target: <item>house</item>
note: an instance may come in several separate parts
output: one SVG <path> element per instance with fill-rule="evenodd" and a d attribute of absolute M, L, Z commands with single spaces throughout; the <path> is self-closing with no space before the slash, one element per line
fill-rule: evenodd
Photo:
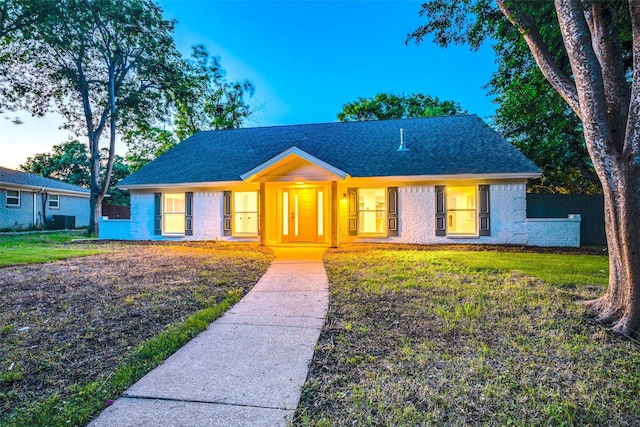
<path fill-rule="evenodd" d="M 579 216 L 550 220 L 531 220 L 526 218 L 526 181 L 541 175 L 541 170 L 475 115 L 377 121 L 310 124 L 198 132 L 118 184 L 131 192 L 131 221 L 103 220 L 100 224 L 100 237 L 105 239 L 254 240 L 264 245 L 293 244 L 317 244 L 337 247 L 341 242 L 456 243 L 518 244 L 545 246 L 577 246 L 579 242 Z"/>
<path fill-rule="evenodd" d="M 28 173 L 0 167 L 0 230 L 24 230 L 38 228 L 72 228 L 88 226 L 90 210 L 89 205 L 90 190 L 70 184 Z"/>

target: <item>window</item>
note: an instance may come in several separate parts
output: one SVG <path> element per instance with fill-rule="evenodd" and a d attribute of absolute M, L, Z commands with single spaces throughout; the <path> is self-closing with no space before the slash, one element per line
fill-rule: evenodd
<path fill-rule="evenodd" d="M 446 187 L 446 194 L 447 220 L 447 234 L 472 235 L 477 234 L 476 217 L 477 219 L 476 204 L 476 186 L 466 186 L 464 187 Z"/>
<path fill-rule="evenodd" d="M 20 206 L 20 191 L 16 190 L 6 190 L 6 205 L 9 206 Z"/>
<path fill-rule="evenodd" d="M 348 231 L 349 235 L 375 235 L 398 236 L 399 231 L 398 216 L 398 187 L 389 187 L 387 188 L 366 189 L 350 188 L 347 190 L 348 200 Z"/>
<path fill-rule="evenodd" d="M 154 212 L 153 227 L 154 235 L 185 236 L 189 236 L 193 235 L 193 192 L 187 192 L 185 193 L 154 193 Z"/>
<path fill-rule="evenodd" d="M 258 234 L 258 191 L 252 191 L 248 192 L 233 192 L 233 229 L 235 234 L 249 234 L 253 235 Z"/>
<path fill-rule="evenodd" d="M 172 235 L 185 235 L 185 193 L 168 193 L 164 194 L 163 209 L 163 217 L 164 221 L 163 226 L 163 234 Z"/>
<path fill-rule="evenodd" d="M 435 192 L 436 196 L 436 236 L 443 236 L 450 235 L 473 236 L 477 235 L 484 236 L 490 236 L 489 191 L 490 185 L 481 185 L 479 186 L 436 186 Z"/>
<path fill-rule="evenodd" d="M 59 199 L 59 195 L 57 194 L 50 194 L 48 197 L 48 204 L 49 208 L 54 209 L 58 209 L 60 208 Z"/>
<path fill-rule="evenodd" d="M 385 189 L 380 188 L 378 189 L 360 189 L 358 193 L 358 229 L 360 234 L 377 233 L 384 233 L 385 229 L 386 198 Z"/>

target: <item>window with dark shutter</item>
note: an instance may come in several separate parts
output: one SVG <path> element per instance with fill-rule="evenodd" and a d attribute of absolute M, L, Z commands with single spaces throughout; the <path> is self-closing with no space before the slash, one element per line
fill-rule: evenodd
<path fill-rule="evenodd" d="M 193 192 L 186 192 L 185 195 L 185 235 L 189 236 L 193 235 L 193 212 L 192 214 L 193 206 Z"/>
<path fill-rule="evenodd" d="M 398 187 L 388 187 L 387 192 L 388 197 L 387 198 L 387 222 L 388 220 L 387 232 L 388 236 L 398 236 Z"/>
<path fill-rule="evenodd" d="M 436 236 L 446 236 L 446 205 L 445 190 L 445 186 L 435 186 L 435 194 L 436 198 L 435 203 L 435 226 L 436 224 L 435 231 Z"/>
<path fill-rule="evenodd" d="M 162 193 L 154 193 L 154 220 L 153 224 L 154 228 L 154 235 L 162 235 L 162 216 L 161 212 L 162 206 Z"/>
<path fill-rule="evenodd" d="M 348 235 L 357 235 L 358 229 L 357 225 L 358 223 L 358 205 L 359 201 L 357 188 L 350 188 L 347 190 L 348 204 Z"/>
<path fill-rule="evenodd" d="M 490 225 L 490 185 L 480 185 L 479 188 L 479 236 L 491 236 Z"/>
<path fill-rule="evenodd" d="M 224 191 L 223 194 L 223 236 L 230 236 L 232 233 L 232 196 L 231 191 Z"/>

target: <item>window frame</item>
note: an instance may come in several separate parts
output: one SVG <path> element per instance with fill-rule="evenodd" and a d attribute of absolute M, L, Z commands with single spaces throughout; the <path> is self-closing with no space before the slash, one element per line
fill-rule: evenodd
<path fill-rule="evenodd" d="M 187 214 L 186 209 L 186 194 L 180 192 L 176 193 L 162 193 L 161 207 L 162 223 L 162 236 L 176 236 L 181 237 L 186 235 L 186 218 Z M 167 218 L 179 217 L 182 216 L 183 222 L 183 226 L 181 230 L 177 231 L 167 231 Z M 182 211 L 177 210 L 174 202 L 172 211 L 167 211 L 167 196 L 182 196 Z"/>
<path fill-rule="evenodd" d="M 49 194 L 48 197 L 47 205 L 49 209 L 60 209 L 60 194 Z M 52 197 L 56 196 L 55 203 L 57 204 L 54 206 L 52 206 L 52 201 L 53 203 Z"/>
<path fill-rule="evenodd" d="M 478 206 L 479 190 L 478 185 L 457 185 L 453 186 L 445 186 L 445 196 L 446 200 L 445 204 L 446 220 L 446 235 L 454 237 L 474 237 L 479 236 Z M 473 220 L 474 224 L 474 230 L 472 233 L 464 232 L 450 232 L 450 226 L 452 218 L 451 212 L 467 213 L 465 216 L 467 220 Z M 464 197 L 464 203 L 468 207 L 460 208 L 449 208 L 449 192 L 452 189 L 473 189 L 473 200 L 472 207 L 469 207 L 469 197 L 472 193 L 467 193 L 463 191 L 459 192 L 466 197 Z"/>
<path fill-rule="evenodd" d="M 6 201 L 5 203 L 7 207 L 20 207 L 21 205 L 21 190 L 6 189 Z M 9 203 L 9 199 L 15 200 L 18 202 L 16 203 Z M 17 194 L 15 195 L 9 195 L 9 192 L 14 192 Z"/>
<path fill-rule="evenodd" d="M 387 195 L 388 192 L 387 187 L 363 187 L 358 189 L 357 225 L 358 231 L 358 235 L 366 237 L 369 236 L 387 236 L 387 210 L 388 206 Z M 375 209 L 361 209 L 361 199 L 363 191 L 372 191 L 374 192 L 380 191 L 382 194 L 382 198 L 383 202 L 381 207 L 378 206 L 378 202 L 376 201 Z M 363 213 L 369 213 L 374 211 L 376 215 L 375 219 L 376 223 L 376 231 L 362 231 L 363 217 Z M 378 222 L 381 222 L 382 226 L 381 232 L 377 230 Z M 380 212 L 383 216 L 379 216 Z M 373 196 L 376 197 L 375 192 Z"/>
<path fill-rule="evenodd" d="M 260 232 L 259 225 L 260 198 L 258 190 L 250 190 L 246 191 L 231 191 L 231 209 L 230 213 L 231 221 L 231 236 L 246 237 L 250 236 L 252 237 L 259 236 Z M 252 192 L 255 196 L 255 210 L 238 211 L 237 208 L 236 198 L 243 193 L 251 194 Z M 251 222 L 255 222 L 255 232 L 252 231 L 248 232 L 237 231 L 237 214 L 255 214 Z"/>

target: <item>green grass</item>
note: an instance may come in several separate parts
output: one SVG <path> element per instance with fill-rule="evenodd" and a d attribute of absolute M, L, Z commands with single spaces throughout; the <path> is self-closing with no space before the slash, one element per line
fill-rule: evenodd
<path fill-rule="evenodd" d="M 598 256 L 416 250 L 390 247 L 383 250 L 354 245 L 339 249 L 327 251 L 325 258 L 330 287 L 329 311 L 294 420 L 294 425 L 314 426 L 431 425 L 515 425 L 519 426 L 640 425 L 640 406 L 636 403 L 640 390 L 640 346 L 590 323 L 579 301 L 600 296 L 606 288 L 607 258 Z"/>
<path fill-rule="evenodd" d="M 226 299 L 212 307 L 200 310 L 182 322 L 171 326 L 165 331 L 141 344 L 132 355 L 114 372 L 105 372 L 101 379 L 84 384 L 76 384 L 71 387 L 71 393 L 63 400 L 56 395 L 34 405 L 27 410 L 20 411 L 12 415 L 6 422 L 7 427 L 85 425 L 103 409 L 114 400 L 127 388 L 167 358 L 208 326 L 213 321 L 219 317 L 241 298 L 243 290 L 229 291 Z"/>
<path fill-rule="evenodd" d="M 70 247 L 64 244 L 83 237 L 83 231 L 66 231 L 62 232 L 21 233 L 9 234 L 0 234 L 0 267 L 47 262 L 81 256 L 92 255 L 103 252 L 98 250 L 81 249 L 77 247 Z"/>
<path fill-rule="evenodd" d="M 529 276 L 538 278 L 550 284 L 565 285 L 592 284 L 606 285 L 608 280 L 608 260 L 607 256 L 522 253 L 488 252 L 467 252 L 443 251 L 437 253 L 438 258 L 455 263 L 461 263 L 475 270 L 489 273 L 494 272 L 503 272 L 516 271 Z"/>

